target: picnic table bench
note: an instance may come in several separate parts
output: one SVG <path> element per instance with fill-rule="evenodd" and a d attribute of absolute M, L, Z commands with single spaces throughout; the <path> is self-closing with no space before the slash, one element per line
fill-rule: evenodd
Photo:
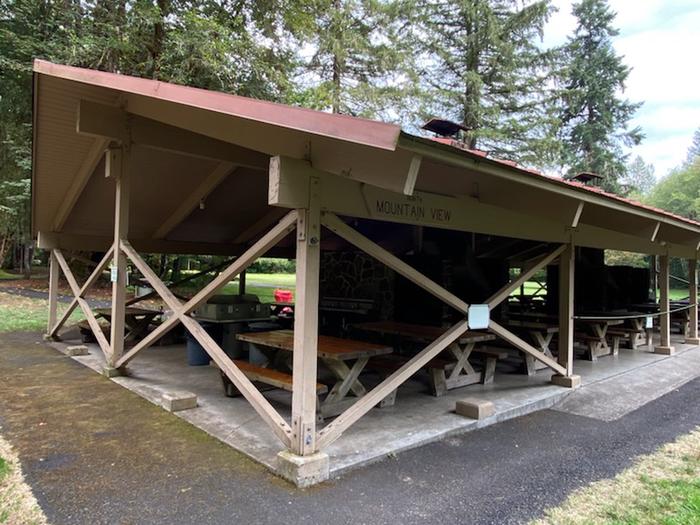
<path fill-rule="evenodd" d="M 162 314 L 162 311 L 133 307 L 125 307 L 125 326 L 127 329 L 125 336 L 125 341 L 135 341 L 143 337 L 146 333 L 156 317 Z M 103 331 L 108 335 L 110 330 L 112 313 L 111 308 L 98 308 L 94 310 L 96 317 L 104 319 L 108 324 L 103 326 Z M 83 337 L 93 337 L 91 328 L 86 320 L 78 324 Z"/>
<path fill-rule="evenodd" d="M 554 335 L 559 332 L 559 326 L 550 322 L 544 322 L 537 320 L 509 319 L 503 323 L 507 327 L 512 329 L 513 331 L 526 333 L 535 347 L 550 358 L 554 359 L 550 348 L 550 344 Z M 526 371 L 528 376 L 534 375 L 537 370 L 548 368 L 547 365 L 537 360 L 531 354 L 523 353 L 525 362 Z"/>
<path fill-rule="evenodd" d="M 498 351 L 475 349 L 477 343 L 496 340 L 495 336 L 485 332 L 467 331 L 452 344 L 439 356 L 435 358 L 425 367 L 429 373 L 430 384 L 433 395 L 442 396 L 449 390 L 477 383 L 487 383 L 493 381 L 497 359 L 507 357 L 507 353 Z M 394 321 L 374 321 L 352 325 L 357 329 L 388 335 L 392 335 L 421 342 L 432 342 L 444 333 L 445 329 L 436 326 L 424 325 L 419 325 Z M 379 361 L 373 359 L 372 366 L 393 372 L 411 359 L 403 356 L 393 356 L 390 360 L 386 359 Z M 470 357 L 478 358 L 485 363 L 481 372 L 477 372 L 469 361 Z"/>
<path fill-rule="evenodd" d="M 586 346 L 588 359 L 596 362 L 598 357 L 609 355 L 618 356 L 619 348 L 619 342 L 622 336 L 615 333 L 609 333 L 612 345 L 608 344 L 607 336 L 609 327 L 622 325 L 625 320 L 606 318 L 602 315 L 598 318 L 592 315 L 590 319 L 577 319 L 577 324 L 584 327 L 588 331 L 580 331 L 575 333 L 575 338 Z"/>
<path fill-rule="evenodd" d="M 352 404 L 354 400 L 366 394 L 366 389 L 359 379 L 361 373 L 371 358 L 391 353 L 393 349 L 389 346 L 348 339 L 318 335 L 317 354 L 319 359 L 337 379 L 325 397 L 319 400 L 319 411 L 322 417 L 331 417 L 339 414 Z M 275 354 L 281 351 L 290 354 L 294 346 L 294 332 L 290 330 L 274 330 L 276 331 L 241 333 L 236 336 L 238 340 L 253 344 L 262 350 L 270 353 L 269 363 L 280 362 Z M 281 388 L 287 389 L 278 371 L 268 367 L 252 365 L 241 369 L 249 379 Z M 394 400 L 389 396 L 386 402 L 382 402 L 380 406 L 386 406 Z M 317 385 L 317 392 L 321 394 L 325 393 L 321 385 Z M 292 376 L 287 374 L 285 381 L 291 382 Z M 349 367 L 347 362 L 355 362 Z M 348 397 L 352 393 L 354 398 Z"/>

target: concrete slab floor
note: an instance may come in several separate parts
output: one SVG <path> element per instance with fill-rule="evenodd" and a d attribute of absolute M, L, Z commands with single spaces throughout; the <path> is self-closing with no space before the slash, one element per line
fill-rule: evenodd
<path fill-rule="evenodd" d="M 489 385 L 473 385 L 455 390 L 440 399 L 428 395 L 424 384 L 414 378 L 400 388 L 394 407 L 374 408 L 325 451 L 330 456 L 330 473 L 332 477 L 345 471 L 424 444 L 547 408 L 608 420 L 617 418 L 700 375 L 700 348 L 685 344 L 679 336 L 672 339 L 677 352 L 674 356 L 656 355 L 643 346 L 636 351 L 622 349 L 618 357 L 602 357 L 596 362 L 577 360 L 573 369 L 582 377 L 582 387 L 575 391 L 550 384 L 551 371 L 541 370 L 534 376 L 497 371 L 494 383 Z M 197 396 L 198 406 L 193 409 L 180 411 L 175 414 L 274 471 L 281 444 L 244 398 L 228 398 L 224 396 L 218 369 L 207 366 L 193 367 L 186 364 L 185 346 L 155 346 L 142 352 L 128 365 L 129 377 L 115 377 L 111 380 L 161 406 L 163 393 L 186 389 Z M 494 402 L 495 415 L 475 421 L 458 415 L 454 411 L 456 401 L 465 397 L 473 397 Z M 88 345 L 90 354 L 71 358 L 100 373 L 106 365 L 97 345 Z M 276 389 L 264 394 L 288 421 L 292 395 Z M 61 351 L 77 342 L 65 339 L 53 345 Z"/>

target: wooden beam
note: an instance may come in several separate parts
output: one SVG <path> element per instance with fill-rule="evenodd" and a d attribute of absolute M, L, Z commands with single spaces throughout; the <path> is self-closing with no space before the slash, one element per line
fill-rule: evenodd
<path fill-rule="evenodd" d="M 515 291 L 524 283 L 529 280 L 532 276 L 555 259 L 566 249 L 566 245 L 561 245 L 552 252 L 541 258 L 515 280 L 504 287 L 484 302 L 492 309 L 496 307 Z"/>
<path fill-rule="evenodd" d="M 106 359 L 109 359 L 110 353 L 110 346 L 103 333 L 101 328 L 90 307 L 86 300 L 80 296 L 80 289 L 61 251 L 57 249 L 54 252 L 56 259 L 60 266 L 72 292 L 85 316 L 96 340 L 102 351 Z"/>
<path fill-rule="evenodd" d="M 468 313 L 469 305 L 464 301 L 425 276 L 392 254 L 347 225 L 332 213 L 324 213 L 321 220 L 323 225 L 345 240 L 381 262 L 393 270 L 465 315 Z"/>
<path fill-rule="evenodd" d="M 340 177 L 314 168 L 307 162 L 286 157 L 274 157 L 270 161 L 268 201 L 270 205 L 293 209 L 308 207 L 308 196 L 305 191 L 310 176 L 318 176 L 322 182 L 322 209 L 340 215 L 467 232 L 546 242 L 567 243 L 572 241 L 570 218 L 564 217 L 559 222 L 511 210 L 506 207 L 484 203 L 473 197 L 453 197 L 416 191 L 411 197 L 359 182 L 347 177 Z M 683 244 L 669 243 L 666 248 L 651 242 L 646 234 L 633 235 L 584 224 L 578 224 L 573 241 L 578 246 L 629 251 L 648 254 L 668 251 L 674 256 L 690 258 L 696 255 L 696 243 Z"/>
<path fill-rule="evenodd" d="M 269 158 L 266 154 L 245 148 L 143 117 L 129 113 L 120 108 L 81 99 L 79 106 L 77 125 L 77 132 L 98 137 L 118 140 L 125 144 L 131 143 L 155 149 L 201 158 L 231 162 L 239 166 L 253 169 L 264 170 L 268 169 Z"/>
<path fill-rule="evenodd" d="M 121 240 L 121 248 L 142 274 L 149 283 L 158 293 L 178 319 L 206 351 L 218 366 L 226 375 L 278 437 L 285 446 L 289 446 L 291 442 L 292 429 L 281 416 L 246 376 L 233 362 L 213 339 L 201 326 L 197 321 L 188 316 L 183 305 L 174 295 L 126 240 Z"/>
<path fill-rule="evenodd" d="M 199 203 L 204 199 L 220 184 L 231 174 L 238 168 L 230 162 L 220 162 L 212 171 L 180 204 L 154 233 L 153 237 L 157 239 L 163 239 L 178 225 L 191 214 L 194 209 L 198 207 Z"/>
<path fill-rule="evenodd" d="M 657 239 L 658 234 L 660 229 L 661 223 L 657 221 L 652 230 L 651 236 L 650 237 L 650 241 L 654 243 Z"/>
<path fill-rule="evenodd" d="M 65 224 L 78 199 L 82 193 L 89 179 L 92 175 L 97 166 L 102 159 L 109 143 L 109 139 L 102 137 L 97 137 L 94 141 L 83 162 L 74 177 L 69 188 L 63 198 L 60 206 L 53 222 L 53 231 L 61 231 Z"/>
<path fill-rule="evenodd" d="M 68 319 L 73 311 L 78 305 L 78 297 L 84 298 L 84 296 L 87 291 L 97 280 L 112 258 L 113 248 L 110 248 L 104 256 L 80 289 L 78 296 L 73 299 L 58 321 L 50 325 L 49 337 L 57 336 L 58 332 Z"/>
<path fill-rule="evenodd" d="M 321 226 L 320 219 L 320 180 L 312 176 L 309 187 L 310 200 L 310 209 L 297 209 L 296 299 L 294 325 L 292 416 L 292 452 L 302 456 L 311 454 L 316 451 L 317 359 L 319 283 Z"/>
<path fill-rule="evenodd" d="M 577 207 L 573 218 L 571 224 L 571 228 L 577 228 L 584 208 L 585 203 L 582 201 L 580 201 Z"/>
<path fill-rule="evenodd" d="M 516 348 L 528 354 L 549 367 L 559 374 L 566 376 L 568 370 L 553 359 L 509 331 L 499 324 L 492 320 L 489 324 L 489 330 Z"/>
<path fill-rule="evenodd" d="M 411 160 L 406 180 L 403 191 L 404 194 L 409 196 L 413 194 L 415 186 L 420 169 L 422 161 L 422 157 L 419 155 L 414 155 Z"/>
<path fill-rule="evenodd" d="M 670 313 L 668 313 L 670 308 L 669 283 L 669 259 L 668 255 L 663 255 L 659 257 L 659 264 L 660 268 L 659 281 L 660 292 L 659 307 L 661 312 L 660 319 L 660 348 L 655 349 L 662 353 L 671 352 L 672 348 L 670 342 Z"/>
<path fill-rule="evenodd" d="M 130 167 L 130 148 L 125 148 L 109 149 L 106 166 L 106 174 L 115 181 L 114 235 L 113 256 L 113 269 L 116 273 L 116 280 L 112 275 L 112 300 L 110 324 L 110 336 L 111 350 L 107 365 L 114 367 L 115 362 L 123 354 L 124 346 L 127 275 L 127 262 L 121 247 L 121 241 L 128 238 L 129 224 L 131 178 Z"/>
<path fill-rule="evenodd" d="M 272 225 L 280 220 L 287 212 L 287 210 L 275 207 L 270 207 L 266 213 L 252 225 L 237 236 L 232 242 L 236 244 L 243 244 L 248 242 L 262 233 L 268 230 Z"/>
<path fill-rule="evenodd" d="M 573 245 L 569 244 L 559 257 L 559 323 L 558 346 L 558 361 L 560 365 L 566 369 L 566 376 L 571 376 L 573 373 L 573 368 L 574 356 L 573 352 L 574 346 L 574 293 L 575 281 L 574 277 L 575 265 L 575 251 Z"/>
<path fill-rule="evenodd" d="M 689 296 L 689 305 L 691 305 L 689 316 L 689 329 L 686 335 L 686 343 L 693 344 L 700 344 L 700 340 L 698 338 L 698 311 L 697 302 L 698 294 L 697 259 L 688 259 L 689 275 L 689 280 L 688 284 Z"/>
<path fill-rule="evenodd" d="M 52 336 L 53 333 L 52 328 L 56 325 L 57 315 L 58 294 L 59 276 L 59 267 L 54 253 L 51 250 L 50 255 L 49 278 L 49 305 L 47 329 L 47 335 Z"/>
<path fill-rule="evenodd" d="M 388 377 L 329 424 L 318 432 L 317 441 L 317 448 L 323 449 L 339 438 L 343 432 L 424 366 L 437 355 L 459 339 L 462 334 L 468 330 L 468 323 L 465 319 L 453 326 L 433 342 L 412 358 L 404 365 Z"/>
<path fill-rule="evenodd" d="M 164 321 L 118 360 L 115 366 L 118 367 L 122 366 L 135 356 L 138 352 L 151 345 L 180 322 L 180 318 L 208 300 L 212 296 L 223 286 L 253 263 L 259 257 L 265 253 L 293 230 L 296 226 L 296 211 L 291 211 L 279 223 L 235 261 L 216 278 L 210 282 L 207 286 L 187 302 L 180 311 L 175 311 L 171 317 Z"/>

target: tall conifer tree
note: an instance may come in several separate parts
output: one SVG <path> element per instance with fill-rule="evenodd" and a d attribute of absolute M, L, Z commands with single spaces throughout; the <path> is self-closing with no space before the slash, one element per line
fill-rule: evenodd
<path fill-rule="evenodd" d="M 615 192 L 620 190 L 619 181 L 625 175 L 627 157 L 623 147 L 639 144 L 643 137 L 640 127 L 629 128 L 630 121 L 641 104 L 631 102 L 621 96 L 631 69 L 623 63 L 623 57 L 616 54 L 611 41 L 619 32 L 612 25 L 616 14 L 609 8 L 606 0 L 582 0 L 573 6 L 573 13 L 577 19 L 577 27 L 563 49 L 564 66 L 561 71 L 561 117 L 562 162 L 571 176 L 581 172 L 594 172 L 604 177 L 600 184 L 604 189 Z"/>
<path fill-rule="evenodd" d="M 422 115 L 444 117 L 458 122 L 469 129 L 463 138 L 469 147 L 488 151 L 499 157 L 522 161 L 529 164 L 543 164 L 554 145 L 549 135 L 550 123 L 547 108 L 549 63 L 552 56 L 538 45 L 546 22 L 553 10 L 548 0 L 525 3 L 519 0 L 427 0 L 415 2 L 415 39 L 417 50 L 416 68 L 420 74 L 424 94 Z"/>

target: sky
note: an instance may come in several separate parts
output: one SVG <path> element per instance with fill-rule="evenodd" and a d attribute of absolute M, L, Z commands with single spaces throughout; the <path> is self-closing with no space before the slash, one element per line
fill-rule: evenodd
<path fill-rule="evenodd" d="M 700 0 L 610 0 L 609 5 L 618 14 L 613 24 L 621 31 L 614 41 L 615 50 L 624 57 L 624 62 L 632 68 L 624 95 L 634 102 L 644 102 L 631 125 L 640 125 L 647 138 L 631 151 L 632 156 L 640 155 L 646 162 L 654 165 L 657 178 L 665 175 L 684 161 L 695 130 L 700 128 Z M 544 43 L 547 47 L 563 43 L 575 27 L 575 19 L 571 14 L 571 0 L 552 0 L 559 11 L 553 15 L 545 29 Z"/>

